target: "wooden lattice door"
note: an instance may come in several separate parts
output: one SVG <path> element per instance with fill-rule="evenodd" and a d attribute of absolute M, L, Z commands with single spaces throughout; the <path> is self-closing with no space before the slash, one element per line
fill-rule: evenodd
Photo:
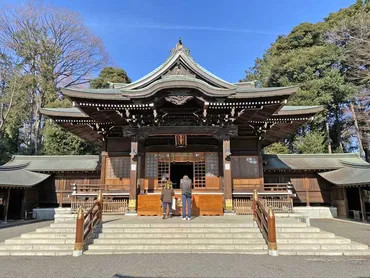
<path fill-rule="evenodd" d="M 206 166 L 204 156 L 204 154 L 195 154 L 194 169 L 194 188 L 205 188 L 206 186 Z"/>
<path fill-rule="evenodd" d="M 169 178 L 170 176 L 170 160 L 169 155 L 163 154 L 159 154 L 158 161 L 158 174 L 157 178 L 158 180 L 158 186 L 164 186 L 165 182 L 165 178 Z"/>

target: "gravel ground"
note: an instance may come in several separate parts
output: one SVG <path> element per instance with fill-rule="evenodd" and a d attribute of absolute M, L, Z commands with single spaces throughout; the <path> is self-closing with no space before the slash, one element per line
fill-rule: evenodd
<path fill-rule="evenodd" d="M 138 255 L 129 255 L 85 256 L 76 258 L 70 257 L 0 257 L 1 272 L 0 278 L 17 277 L 37 278 L 46 277 L 112 277 L 116 278 L 131 277 L 347 277 L 370 277 L 370 258 L 336 257 L 315 257 L 283 256 L 273 257 L 265 255 L 215 255 L 193 254 L 152 254 Z"/>
<path fill-rule="evenodd" d="M 348 238 L 354 241 L 370 246 L 370 224 L 365 224 L 353 222 L 346 222 L 338 220 L 332 219 L 310 219 L 311 226 L 317 227 L 325 231 L 334 233 L 339 236 Z M 368 276 L 370 277 L 370 272 Z"/>
<path fill-rule="evenodd" d="M 21 221 L 13 223 L 3 224 L 0 225 L 0 242 L 4 242 L 7 239 L 20 236 L 21 234 L 30 232 L 34 232 L 36 229 L 48 226 L 52 223 L 53 223 L 53 219 L 49 221 L 45 221 L 29 222 Z M 0 277 L 2 277 L 2 275 L 0 272 Z"/>

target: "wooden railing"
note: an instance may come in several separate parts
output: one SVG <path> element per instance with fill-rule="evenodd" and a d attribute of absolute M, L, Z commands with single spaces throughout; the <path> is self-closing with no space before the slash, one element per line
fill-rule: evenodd
<path fill-rule="evenodd" d="M 129 189 L 129 186 L 124 185 L 120 184 L 74 184 L 73 183 L 72 188 L 75 187 L 75 192 L 80 193 L 95 193 L 99 191 L 100 190 L 104 192 L 115 191 L 124 191 Z"/>
<path fill-rule="evenodd" d="M 266 208 L 262 202 L 258 199 L 258 195 L 256 189 L 254 192 L 252 205 L 254 218 L 265 240 L 268 245 L 269 255 L 277 256 L 276 229 L 275 220 L 275 216 L 272 207 L 269 207 L 268 213 Z"/>
<path fill-rule="evenodd" d="M 233 208 L 236 214 L 239 215 L 253 215 L 253 210 L 252 206 L 253 200 L 244 198 L 234 198 L 233 201 Z"/>
<path fill-rule="evenodd" d="M 81 256 L 83 251 L 85 242 L 90 236 L 93 232 L 97 225 L 101 223 L 102 219 L 102 213 L 103 201 L 102 192 L 100 191 L 98 195 L 98 198 L 93 205 L 84 216 L 84 211 L 82 207 L 79 207 L 77 214 L 76 228 L 75 243 L 73 254 L 73 256 Z"/>
<path fill-rule="evenodd" d="M 293 213 L 293 199 L 288 196 L 287 198 L 279 199 L 262 199 L 263 202 L 265 207 L 272 207 L 272 208 L 274 212 L 285 213 Z"/>
<path fill-rule="evenodd" d="M 271 206 L 274 211 L 274 212 L 285 213 L 292 213 L 293 211 L 293 202 L 292 198 L 288 197 L 289 198 L 277 199 L 259 199 L 262 204 L 266 207 L 270 207 Z M 236 214 L 241 215 L 253 215 L 253 200 L 245 198 L 234 198 L 233 201 L 233 208 Z"/>
<path fill-rule="evenodd" d="M 116 200 L 106 200 L 103 202 L 102 211 L 104 213 L 120 213 L 118 214 L 124 213 L 128 211 L 128 203 L 129 203 L 128 199 L 120 199 Z M 88 210 L 95 204 L 96 200 L 82 200 L 74 198 L 71 203 L 71 207 L 72 211 L 77 211 L 79 207 L 81 207 L 85 210 Z"/>
<path fill-rule="evenodd" d="M 264 190 L 267 191 L 287 191 L 287 190 L 291 188 L 289 188 L 289 184 L 287 183 L 264 183 Z"/>

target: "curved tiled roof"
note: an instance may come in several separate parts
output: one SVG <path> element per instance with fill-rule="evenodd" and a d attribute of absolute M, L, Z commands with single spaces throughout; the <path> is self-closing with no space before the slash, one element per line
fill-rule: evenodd
<path fill-rule="evenodd" d="M 340 154 L 267 154 L 263 155 L 264 166 L 264 170 L 331 170 L 343 168 L 349 166 L 358 165 L 365 166 L 370 164 L 361 159 L 357 154 L 353 153 L 344 153 Z"/>
<path fill-rule="evenodd" d="M 40 183 L 49 177 L 51 175 L 47 174 L 35 173 L 27 170 L 28 164 L 27 163 L 23 164 L 10 166 L 9 165 L 5 166 L 0 166 L 0 187 L 21 188 L 27 187 L 31 187 Z"/>
<path fill-rule="evenodd" d="M 3 166 L 15 166 L 21 164 L 28 164 L 24 169 L 29 171 L 44 172 L 51 172 L 74 171 L 100 171 L 100 164 L 98 155 L 76 155 L 54 156 L 30 156 L 16 155 L 8 162 Z"/>

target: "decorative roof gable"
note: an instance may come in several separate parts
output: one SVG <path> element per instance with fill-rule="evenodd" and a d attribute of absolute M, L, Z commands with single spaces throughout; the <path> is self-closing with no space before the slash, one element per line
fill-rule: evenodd
<path fill-rule="evenodd" d="M 113 84 L 114 88 L 118 89 L 131 90 L 142 89 L 161 79 L 164 79 L 175 76 L 181 76 L 201 80 L 216 88 L 227 89 L 232 89 L 236 88 L 236 85 L 223 80 L 205 69 L 195 62 L 193 58 L 190 55 L 190 50 L 187 48 L 185 48 L 180 38 L 175 48 L 171 50 L 171 54 L 169 58 L 160 66 L 142 78 L 132 83 L 128 84 Z"/>

